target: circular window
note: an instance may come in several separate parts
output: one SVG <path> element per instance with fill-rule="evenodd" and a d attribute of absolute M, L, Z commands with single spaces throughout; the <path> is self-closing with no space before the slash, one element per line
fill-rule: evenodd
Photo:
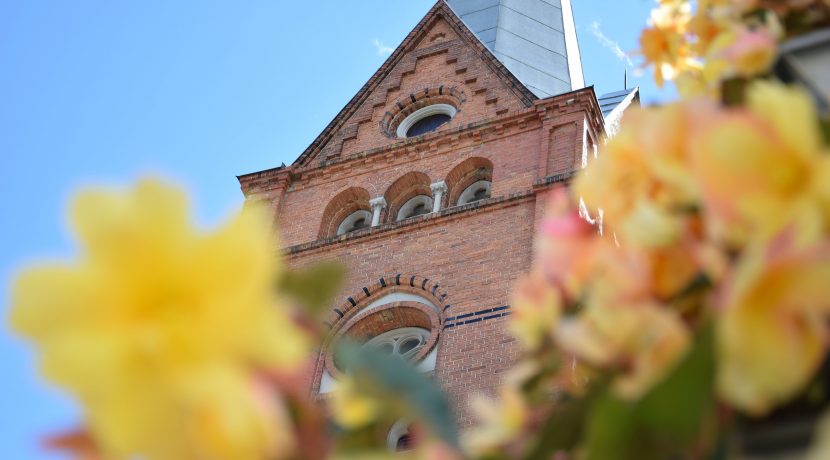
<path fill-rule="evenodd" d="M 491 182 L 486 180 L 481 180 L 472 184 L 465 189 L 460 196 L 457 205 L 462 205 L 481 200 L 490 198 Z"/>
<path fill-rule="evenodd" d="M 408 200 L 399 210 L 397 216 L 397 221 L 401 221 L 409 218 L 431 213 L 433 205 L 433 200 L 430 196 L 424 195 L 418 195 Z"/>
<path fill-rule="evenodd" d="M 411 327 L 392 330 L 381 334 L 366 342 L 363 346 L 374 348 L 379 351 L 386 354 L 400 357 L 406 360 L 412 359 L 426 344 L 431 334 L 429 330 L 421 328 Z"/>
<path fill-rule="evenodd" d="M 369 227 L 372 219 L 372 214 L 366 210 L 358 210 L 349 215 L 342 221 L 337 230 L 336 235 L 342 235 L 354 231 Z"/>
<path fill-rule="evenodd" d="M 457 112 L 456 108 L 448 104 L 434 104 L 422 108 L 414 112 L 401 121 L 396 131 L 398 137 L 402 138 L 413 137 L 434 131 L 451 120 Z"/>

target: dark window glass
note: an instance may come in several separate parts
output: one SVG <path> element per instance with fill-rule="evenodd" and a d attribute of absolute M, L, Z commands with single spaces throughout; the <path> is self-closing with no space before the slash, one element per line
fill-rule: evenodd
<path fill-rule="evenodd" d="M 426 208 L 425 204 L 421 203 L 417 205 L 416 205 L 412 210 L 405 218 L 409 218 L 425 214 L 429 213 L 428 212 Z"/>
<path fill-rule="evenodd" d="M 414 437 L 410 433 L 406 433 L 399 438 L 397 442 L 396 449 L 399 452 L 411 450 L 414 448 Z"/>
<path fill-rule="evenodd" d="M 486 188 L 482 187 L 475 191 L 474 196 L 472 201 L 477 201 L 489 198 L 489 194 Z"/>
<path fill-rule="evenodd" d="M 352 227 L 351 231 L 355 231 L 364 228 L 368 226 L 365 218 L 361 218 L 361 219 L 356 220 L 352 226 Z"/>
<path fill-rule="evenodd" d="M 399 353 L 403 355 L 414 349 L 420 344 L 419 340 L 415 338 L 410 338 L 412 339 L 408 339 L 399 346 Z"/>
<path fill-rule="evenodd" d="M 424 118 L 418 121 L 411 126 L 407 132 L 407 137 L 412 137 L 427 133 L 436 130 L 437 128 L 451 120 L 451 116 L 446 114 L 436 114 Z"/>

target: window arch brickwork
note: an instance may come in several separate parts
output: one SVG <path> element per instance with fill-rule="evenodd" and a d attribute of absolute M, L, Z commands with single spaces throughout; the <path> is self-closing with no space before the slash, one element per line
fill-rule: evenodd
<path fill-rule="evenodd" d="M 405 174 L 396 180 L 389 186 L 384 194 L 387 204 L 387 209 L 386 213 L 388 222 L 392 222 L 396 221 L 399 211 L 404 204 L 412 198 L 419 195 L 424 195 L 432 197 L 432 192 L 430 188 L 431 181 L 428 175 L 422 172 L 413 171 Z"/>
<path fill-rule="evenodd" d="M 366 286 L 350 295 L 327 315 L 323 323 L 330 330 L 322 345 L 313 376 L 311 393 L 316 395 L 320 388 L 321 378 L 324 372 L 335 375 L 338 371 L 329 357 L 331 348 L 336 341 L 354 325 L 366 316 L 403 307 L 418 310 L 421 318 L 425 315 L 430 318 L 430 324 L 434 332 L 434 341 L 424 346 L 424 354 L 431 352 L 435 347 L 447 313 L 451 311 L 449 296 L 438 281 L 418 275 L 396 274 L 378 278 L 376 282 Z M 365 310 L 375 301 L 393 293 L 413 294 L 428 301 L 434 308 L 423 303 L 406 301 L 384 304 L 377 310 Z M 401 315 L 399 324 L 406 324 L 407 317 Z M 403 312 L 408 315 L 415 314 L 411 312 Z M 412 322 L 416 325 L 425 323 Z M 416 359 L 423 358 L 419 355 Z"/>
<path fill-rule="evenodd" d="M 445 180 L 448 187 L 448 206 L 455 206 L 460 196 L 464 191 L 468 187 L 474 183 L 483 180 L 492 181 L 493 177 L 493 164 L 490 160 L 480 157 L 473 157 L 465 160 L 458 164 L 450 171 Z"/>
<path fill-rule="evenodd" d="M 336 235 L 338 227 L 344 219 L 356 211 L 361 210 L 371 211 L 369 205 L 370 195 L 368 191 L 359 187 L 351 187 L 337 194 L 334 198 L 330 200 L 323 213 L 318 238 L 324 238 Z"/>

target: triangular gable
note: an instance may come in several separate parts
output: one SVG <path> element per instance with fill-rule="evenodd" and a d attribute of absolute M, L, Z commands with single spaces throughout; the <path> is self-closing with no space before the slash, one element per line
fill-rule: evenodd
<path fill-rule="evenodd" d="M 414 72 L 416 60 L 446 51 L 449 43 L 463 43 L 467 51 L 464 56 L 447 56 L 446 62 L 455 64 L 456 79 L 472 84 L 477 79 L 464 76 L 468 65 L 483 66 L 502 84 L 501 93 L 508 94 L 520 107 L 530 107 L 538 98 L 509 71 L 479 40 L 443 0 L 439 0 L 367 82 L 294 163 L 295 166 L 308 166 L 316 161 L 323 162 L 339 156 L 344 144 L 355 139 L 360 126 L 371 120 L 374 109 L 384 105 L 401 103 L 387 98 L 388 93 L 400 89 L 395 82 Z M 419 93 L 445 93 L 457 90 L 436 84 L 434 88 L 419 88 Z M 488 105 L 499 99 L 495 96 L 486 95 Z M 470 57 L 478 62 L 468 64 L 456 62 L 460 60 L 470 61 Z M 487 89 L 473 88 L 475 94 L 484 93 Z"/>

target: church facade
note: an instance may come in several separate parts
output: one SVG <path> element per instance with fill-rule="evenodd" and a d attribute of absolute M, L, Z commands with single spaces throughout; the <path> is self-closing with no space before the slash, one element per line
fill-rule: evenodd
<path fill-rule="evenodd" d="M 544 212 L 544 197 L 552 188 L 566 186 L 574 173 L 589 162 L 605 135 L 606 119 L 637 99 L 636 90 L 627 90 L 599 100 L 591 87 L 584 88 L 569 0 L 439 0 L 374 75 L 292 165 L 239 176 L 247 200 L 267 202 L 280 229 L 279 245 L 289 266 L 299 268 L 324 260 L 338 260 L 347 268 L 347 281 L 325 321 L 330 336 L 321 346 L 309 387 L 312 396 L 324 398 L 341 372 L 331 353 L 333 344 L 344 335 L 412 361 L 425 373 L 431 373 L 449 395 L 462 428 L 474 423 L 465 403 L 472 393 L 492 393 L 517 354 L 517 345 L 506 329 L 512 284 L 531 266 L 534 227 Z"/>

